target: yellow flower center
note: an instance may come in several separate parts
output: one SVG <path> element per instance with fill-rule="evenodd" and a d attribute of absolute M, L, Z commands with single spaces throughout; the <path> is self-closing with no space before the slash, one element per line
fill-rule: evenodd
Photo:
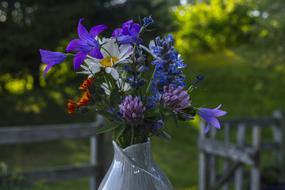
<path fill-rule="evenodd" d="M 108 56 L 106 57 L 100 61 L 101 65 L 104 67 L 112 67 L 114 63 L 118 61 L 119 59 L 116 57 Z"/>

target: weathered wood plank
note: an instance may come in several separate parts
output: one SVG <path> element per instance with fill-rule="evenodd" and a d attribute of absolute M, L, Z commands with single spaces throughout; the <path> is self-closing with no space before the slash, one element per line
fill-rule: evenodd
<path fill-rule="evenodd" d="M 232 127 L 238 127 L 239 124 L 245 124 L 249 127 L 251 127 L 255 125 L 259 125 L 261 127 L 270 127 L 271 124 L 279 124 L 279 122 L 276 118 L 272 117 L 264 117 L 260 118 L 239 118 L 227 120 L 222 120 L 221 123 L 223 125 L 228 124 Z"/>
<path fill-rule="evenodd" d="M 210 183 L 210 187 L 213 187 L 216 181 L 217 174 L 216 173 L 216 160 L 215 155 L 209 155 L 209 171 Z M 215 140 L 216 136 L 216 130 L 215 128 L 211 128 L 210 133 L 210 138 L 213 140 Z"/>
<path fill-rule="evenodd" d="M 68 180 L 87 176 L 97 175 L 97 167 L 93 165 L 87 165 L 83 166 L 66 166 L 62 167 L 50 168 L 42 170 L 36 170 L 28 172 L 25 172 L 18 174 L 20 176 L 26 181 L 31 184 L 33 184 L 40 181 L 46 183 L 55 182 L 64 180 Z M 10 174 L 6 176 L 0 175 L 0 181 L 3 180 L 10 178 Z"/>
<path fill-rule="evenodd" d="M 252 166 L 250 174 L 251 175 L 250 190 L 260 190 L 260 162 L 260 157 L 259 152 L 260 148 L 261 134 L 261 130 L 259 126 L 255 126 L 253 127 L 252 138 L 252 144 L 253 148 L 257 150 L 258 151 L 255 158 L 255 164 Z"/>
<path fill-rule="evenodd" d="M 71 138 L 83 138 L 92 136 L 96 134 L 96 127 L 95 126 L 99 127 L 102 123 L 95 124 L 95 123 L 81 123 L 77 124 L 70 124 L 48 125 L 37 126 L 29 127 L 31 126 L 25 127 L 0 127 L 0 144 L 13 144 L 26 143 L 39 142 Z"/>
<path fill-rule="evenodd" d="M 238 190 L 243 190 L 244 182 L 243 183 L 244 170 L 242 166 L 240 167 L 239 167 L 235 173 L 235 189 Z M 246 129 L 244 124 L 240 124 L 239 126 L 238 124 L 237 139 L 237 146 L 241 148 L 243 148 L 245 144 L 245 135 Z"/>
<path fill-rule="evenodd" d="M 284 114 L 279 110 L 278 110 L 273 113 L 273 117 L 277 119 L 279 122 L 280 131 L 281 137 L 277 135 L 278 140 L 277 140 L 279 145 L 280 143 L 279 156 L 279 160 L 281 160 L 281 163 L 280 161 L 282 179 L 285 179 L 285 121 Z"/>
<path fill-rule="evenodd" d="M 205 152 L 203 151 L 199 151 L 199 190 L 207 190 L 207 184 L 208 186 L 207 179 L 207 156 Z M 198 141 L 202 141 L 205 140 L 205 135 L 204 131 L 205 127 L 205 123 L 202 121 L 200 124 L 200 138 L 199 136 L 200 140 Z"/>
<path fill-rule="evenodd" d="M 234 161 L 236 161 L 251 165 L 253 165 L 256 152 L 256 150 L 250 147 L 246 147 L 240 148 L 233 145 L 232 144 L 226 145 L 222 142 L 212 140 L 208 139 L 200 139 L 198 143 L 199 144 L 199 148 L 206 153 L 215 155 L 230 159 Z"/>
<path fill-rule="evenodd" d="M 225 171 L 222 177 L 220 177 L 216 184 L 210 189 L 213 190 L 217 190 L 221 188 L 223 185 L 225 189 L 225 183 L 226 185 L 228 181 L 233 177 L 236 170 L 241 166 L 242 166 L 242 163 L 238 162 L 237 162 L 235 163 L 230 167 L 229 167 L 227 171 Z M 227 188 L 229 187 L 227 186 L 226 186 Z"/>
<path fill-rule="evenodd" d="M 225 124 L 224 129 L 224 142 L 227 147 L 230 143 L 230 130 L 229 126 L 230 128 L 229 124 Z M 230 163 L 228 159 L 224 159 L 223 171 L 224 173 L 228 172 Z M 223 190 L 228 190 L 229 188 L 229 187 L 228 183 L 224 183 Z M 225 181 L 227 181 L 226 179 Z M 219 181 L 218 182 L 219 184 Z"/>
<path fill-rule="evenodd" d="M 96 136 L 92 136 L 90 139 L 90 164 L 95 165 L 99 164 L 98 163 L 97 158 L 97 140 Z M 92 190 L 96 190 L 97 188 L 97 177 L 95 176 L 91 176 L 89 181 L 90 185 L 89 183 L 89 189 Z"/>

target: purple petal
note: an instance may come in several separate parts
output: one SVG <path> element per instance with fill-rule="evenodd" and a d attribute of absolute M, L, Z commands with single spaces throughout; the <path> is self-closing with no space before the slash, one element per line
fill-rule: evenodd
<path fill-rule="evenodd" d="M 85 20 L 81 18 L 79 21 L 78 25 L 78 29 L 77 29 L 78 31 L 78 35 L 81 40 L 88 42 L 92 42 L 93 40 L 92 36 L 91 36 L 87 30 L 82 24 L 82 21 Z"/>
<path fill-rule="evenodd" d="M 114 30 L 112 34 L 112 37 L 117 37 L 121 35 L 122 33 L 122 29 L 120 28 L 118 28 Z"/>
<path fill-rule="evenodd" d="M 204 129 L 204 133 L 208 133 L 210 129 L 210 127 L 211 127 L 208 123 Z"/>
<path fill-rule="evenodd" d="M 134 23 L 129 30 L 130 34 L 133 35 L 138 35 L 139 32 L 141 27 L 140 26 L 139 24 L 135 23 Z"/>
<path fill-rule="evenodd" d="M 220 123 L 217 118 L 213 117 L 209 117 L 211 118 L 208 118 L 207 122 L 210 123 L 208 124 L 216 128 L 220 129 L 221 128 Z"/>
<path fill-rule="evenodd" d="M 75 72 L 76 71 L 80 68 L 80 66 L 84 61 L 85 57 L 86 59 L 87 53 L 82 52 L 78 52 L 75 56 L 73 60 L 74 68 Z"/>
<path fill-rule="evenodd" d="M 105 25 L 98 25 L 93 27 L 92 27 L 89 33 L 93 38 L 99 35 L 99 34 L 107 29 L 107 26 Z"/>
<path fill-rule="evenodd" d="M 83 41 L 79 39 L 73 39 L 75 40 L 71 40 L 68 45 L 66 49 L 67 52 L 76 52 L 78 51 L 89 52 L 91 48 L 90 47 L 88 44 Z"/>
<path fill-rule="evenodd" d="M 41 61 L 46 64 L 47 64 L 47 65 L 44 71 L 43 75 L 47 75 L 46 74 L 53 66 L 61 63 L 66 59 L 66 55 L 64 53 L 58 52 L 54 52 L 46 50 L 44 50 L 40 49 Z"/>
<path fill-rule="evenodd" d="M 95 58 L 99 59 L 103 59 L 103 56 L 99 48 L 93 48 L 89 53 L 89 55 Z"/>
<path fill-rule="evenodd" d="M 132 36 L 126 35 L 122 35 L 124 36 L 120 36 L 116 39 L 121 43 L 124 44 L 136 42 L 136 38 L 135 38 Z"/>
<path fill-rule="evenodd" d="M 214 115 L 216 117 L 218 117 L 223 116 L 227 114 L 227 112 L 222 110 L 215 110 Z"/>
<path fill-rule="evenodd" d="M 66 55 L 64 53 L 58 52 L 54 52 L 46 50 L 44 50 L 40 49 L 41 61 L 46 64 L 54 64 L 52 65 L 58 64 L 62 62 L 66 59 Z"/>

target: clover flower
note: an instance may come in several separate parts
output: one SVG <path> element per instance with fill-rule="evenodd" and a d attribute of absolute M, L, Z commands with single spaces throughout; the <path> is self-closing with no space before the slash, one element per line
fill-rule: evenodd
<path fill-rule="evenodd" d="M 166 107 L 171 109 L 175 111 L 175 112 L 179 112 L 184 109 L 190 106 L 191 105 L 190 98 L 190 97 L 185 89 L 184 91 L 183 88 L 179 86 L 180 87 L 176 87 L 172 85 L 168 86 L 166 86 L 164 87 L 164 91 L 162 95 L 161 99 L 163 103 Z"/>
<path fill-rule="evenodd" d="M 131 96 L 127 96 L 119 106 L 120 111 L 120 115 L 121 113 L 123 119 L 129 124 L 134 125 L 138 124 L 142 122 L 144 118 L 144 114 L 145 108 L 142 102 L 139 97 L 135 96 L 136 97 Z"/>

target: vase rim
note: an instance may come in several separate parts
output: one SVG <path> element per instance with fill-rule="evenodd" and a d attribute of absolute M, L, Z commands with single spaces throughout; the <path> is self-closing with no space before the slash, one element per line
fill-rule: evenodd
<path fill-rule="evenodd" d="M 125 148 L 120 147 L 113 139 L 112 141 L 113 145 L 117 147 L 118 148 L 119 148 L 124 151 L 125 151 L 132 148 L 136 146 L 141 146 L 150 145 L 150 138 L 148 138 L 148 140 L 146 142 L 133 144 L 129 146 L 128 146 Z"/>

